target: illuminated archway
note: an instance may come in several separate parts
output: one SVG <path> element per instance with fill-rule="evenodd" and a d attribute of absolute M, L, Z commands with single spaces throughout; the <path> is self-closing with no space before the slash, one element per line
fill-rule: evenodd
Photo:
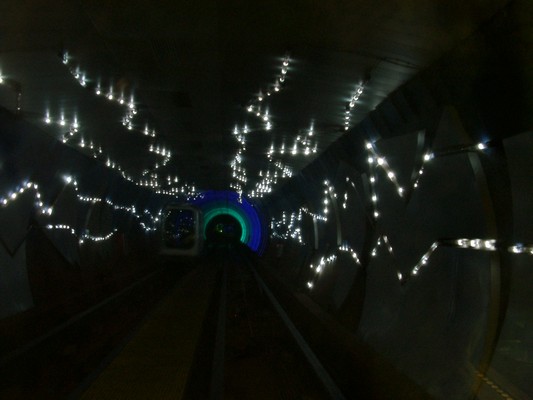
<path fill-rule="evenodd" d="M 209 222 L 215 217 L 221 215 L 229 215 L 237 220 L 241 228 L 241 234 L 240 241 L 256 252 L 261 252 L 264 246 L 265 229 L 258 213 L 254 206 L 244 197 L 240 198 L 237 193 L 230 191 L 208 191 L 203 193 L 200 197 L 192 202 L 202 210 L 204 218 L 203 227 L 204 237 Z"/>

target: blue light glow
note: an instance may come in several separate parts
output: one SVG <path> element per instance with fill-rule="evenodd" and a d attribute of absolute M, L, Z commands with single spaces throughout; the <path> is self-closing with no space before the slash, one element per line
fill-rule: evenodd
<path fill-rule="evenodd" d="M 211 220 L 218 215 L 227 214 L 235 218 L 240 224 L 242 229 L 241 242 L 245 244 L 254 251 L 261 252 L 264 247 L 264 242 L 266 235 L 265 229 L 260 217 L 256 210 L 248 200 L 243 196 L 240 201 L 237 193 L 232 191 L 208 191 L 191 203 L 200 208 L 204 215 L 204 237 L 205 235 L 205 230 Z"/>

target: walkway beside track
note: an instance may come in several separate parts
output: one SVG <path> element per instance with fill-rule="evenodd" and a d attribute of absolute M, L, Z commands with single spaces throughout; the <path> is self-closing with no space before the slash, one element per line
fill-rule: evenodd
<path fill-rule="evenodd" d="M 190 367 L 193 362 L 196 345 L 202 329 L 202 325 L 215 284 L 217 270 L 204 264 L 182 279 L 168 297 L 162 301 L 149 318 L 120 353 L 101 373 L 82 395 L 82 399 L 108 400 L 157 399 L 180 399 L 186 386 Z"/>

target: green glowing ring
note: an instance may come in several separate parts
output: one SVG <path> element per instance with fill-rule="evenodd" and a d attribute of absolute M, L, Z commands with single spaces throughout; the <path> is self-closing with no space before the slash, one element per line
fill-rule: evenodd
<path fill-rule="evenodd" d="M 248 226 L 248 222 L 244 216 L 236 210 L 232 208 L 224 207 L 218 207 L 212 209 L 208 211 L 204 214 L 204 224 L 203 228 L 204 234 L 204 238 L 206 238 L 206 233 L 207 227 L 210 221 L 215 217 L 219 215 L 229 215 L 235 218 L 239 223 L 241 227 L 242 232 L 240 240 L 243 243 L 248 243 L 250 230 Z"/>

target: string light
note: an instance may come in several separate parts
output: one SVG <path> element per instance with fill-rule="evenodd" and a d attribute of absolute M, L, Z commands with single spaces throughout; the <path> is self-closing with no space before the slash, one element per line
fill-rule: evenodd
<path fill-rule="evenodd" d="M 315 276 L 314 280 L 318 279 L 318 277 L 323 271 L 327 266 L 332 265 L 336 262 L 338 256 L 337 253 L 344 252 L 350 254 L 355 263 L 360 266 L 361 264 L 359 257 L 352 247 L 345 243 L 337 247 L 334 253 L 333 253 L 328 256 L 321 256 L 319 261 L 317 265 L 310 264 L 310 269 L 315 272 Z M 307 285 L 310 290 L 314 287 L 314 281 L 308 281 Z"/>
<path fill-rule="evenodd" d="M 264 122 L 265 130 L 271 130 L 273 126 L 267 108 L 264 114 L 261 109 L 262 102 L 266 99 L 262 90 L 259 90 L 257 95 L 252 98 L 248 103 L 246 109 L 249 113 L 253 114 L 258 117 Z M 279 73 L 273 85 L 269 86 L 266 91 L 266 96 L 268 97 L 275 93 L 280 91 L 288 73 L 290 61 L 290 57 L 288 52 L 283 59 L 281 68 Z"/>
<path fill-rule="evenodd" d="M 146 124 L 143 130 L 135 129 L 133 121 L 138 112 L 135 102 L 133 94 L 130 94 L 130 100 L 126 101 L 124 93 L 115 93 L 113 84 L 110 84 L 107 92 L 105 95 L 106 99 L 119 105 L 125 110 L 125 115 L 122 120 L 123 126 L 130 131 L 139 131 L 145 136 L 156 137 L 156 133 L 155 129 L 149 129 Z M 81 86 L 87 87 L 87 77 L 85 72 L 81 72 L 79 66 L 74 67 L 72 64 L 72 58 L 65 51 L 62 56 L 62 61 L 68 68 L 73 77 L 78 80 Z M 170 151 L 166 150 L 161 153 L 157 153 L 164 157 L 163 162 L 155 164 L 154 169 L 158 169 L 167 165 L 171 158 Z M 134 181 L 132 177 L 126 174 L 123 169 L 115 162 L 110 162 L 105 165 L 121 172 L 123 177 L 129 181 Z M 96 85 L 95 93 L 99 96 L 104 94 L 99 81 Z M 65 144 L 77 129 L 64 136 L 63 141 Z M 61 126 L 67 125 L 63 117 L 58 121 Z M 47 113 L 46 120 L 49 124 L 52 120 Z M 98 158 L 98 153 L 93 153 L 93 158 Z M 85 148 L 84 144 L 79 147 Z"/>
<path fill-rule="evenodd" d="M 357 101 L 358 101 L 364 90 L 366 82 L 364 82 L 357 85 L 354 91 L 346 105 L 345 109 L 344 118 L 344 129 L 345 131 L 349 129 L 351 125 L 352 110 L 355 106 Z"/>
<path fill-rule="evenodd" d="M 58 224 L 54 225 L 49 223 L 45 228 L 52 231 L 65 231 L 73 236 L 77 239 L 79 244 L 83 244 L 86 241 L 100 242 L 102 241 L 109 240 L 117 231 L 117 229 L 113 229 L 110 233 L 102 236 L 98 236 L 92 235 L 87 231 L 82 234 L 77 233 L 75 229 L 68 225 Z"/>
<path fill-rule="evenodd" d="M 30 181 L 26 181 L 19 185 L 12 191 L 0 197 L 0 203 L 2 207 L 6 207 L 17 200 L 24 193 L 29 190 L 33 191 L 35 200 L 34 204 L 41 214 L 51 216 L 53 211 L 53 208 L 49 206 L 45 206 L 42 200 L 42 194 L 40 193 L 38 184 Z"/>

